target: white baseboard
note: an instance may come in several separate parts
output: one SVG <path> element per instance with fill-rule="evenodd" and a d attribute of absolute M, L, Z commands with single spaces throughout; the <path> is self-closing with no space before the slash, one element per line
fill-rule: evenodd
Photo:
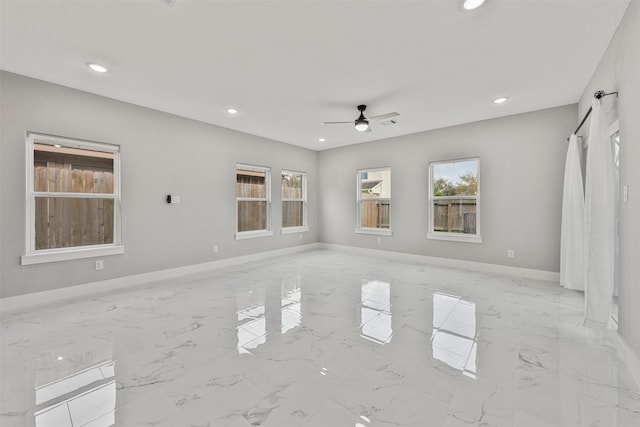
<path fill-rule="evenodd" d="M 356 254 L 381 257 L 392 260 L 422 263 L 445 267 L 508 275 L 547 281 L 559 282 L 559 273 L 538 270 L 428 256 L 323 243 L 313 243 L 298 246 L 225 259 L 193 265 L 128 276 L 46 291 L 4 298 L 0 299 L 0 313 L 20 311 L 31 307 L 95 294 L 100 292 L 130 287 L 151 282 L 176 278 L 191 274 L 223 268 L 261 260 L 273 257 L 292 254 L 320 248 L 336 250 Z"/>
<path fill-rule="evenodd" d="M 33 293 L 0 299 L 0 313 L 15 312 L 39 305 L 52 303 L 95 294 L 101 292 L 136 286 L 151 282 L 176 278 L 191 274 L 214 270 L 262 260 L 274 257 L 298 253 L 319 248 L 317 243 L 297 246 L 235 257 L 188 266 L 169 269 L 133 275 L 73 286 L 52 290 Z"/>
<path fill-rule="evenodd" d="M 318 243 L 319 247 L 356 254 L 381 257 L 388 259 L 407 262 L 412 262 L 428 264 L 436 266 L 470 270 L 480 272 L 500 274 L 546 281 L 559 282 L 560 276 L 558 272 L 540 270 L 484 263 L 453 259 L 380 250 L 324 243 Z"/>
<path fill-rule="evenodd" d="M 622 336 L 619 331 L 616 334 L 616 346 L 618 354 L 626 366 L 630 373 L 636 384 L 640 385 L 640 359 L 639 355 L 634 352 Z"/>

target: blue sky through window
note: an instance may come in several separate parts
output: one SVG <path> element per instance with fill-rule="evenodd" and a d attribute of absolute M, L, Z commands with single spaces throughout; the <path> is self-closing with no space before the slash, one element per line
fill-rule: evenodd
<path fill-rule="evenodd" d="M 433 179 L 435 180 L 443 178 L 451 182 L 455 185 L 462 183 L 459 177 L 469 173 L 471 173 L 477 177 L 478 169 L 478 163 L 477 159 L 473 159 L 469 160 L 465 160 L 443 163 L 433 164 Z"/>

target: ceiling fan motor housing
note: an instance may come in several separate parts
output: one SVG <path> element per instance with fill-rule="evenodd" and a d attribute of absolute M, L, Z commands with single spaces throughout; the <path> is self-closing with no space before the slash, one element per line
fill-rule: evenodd
<path fill-rule="evenodd" d="M 366 108 L 366 105 L 360 105 L 356 108 L 360 111 L 360 113 L 359 117 L 355 120 L 355 124 L 357 125 L 360 123 L 367 124 L 368 126 L 368 121 L 364 115 L 364 112 Z"/>

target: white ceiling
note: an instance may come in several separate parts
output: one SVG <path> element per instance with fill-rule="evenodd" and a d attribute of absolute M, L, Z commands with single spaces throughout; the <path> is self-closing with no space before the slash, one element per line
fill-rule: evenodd
<path fill-rule="evenodd" d="M 236 130 L 316 150 L 375 140 L 577 102 L 598 64 L 630 0 L 491 0 L 474 12 L 463 12 L 459 0 L 395 1 L 250 1 L 178 0 L 170 7 L 162 0 L 83 0 L 63 1 L 1 0 L 0 65 L 2 69 Z M 397 125 L 387 126 L 374 125 L 372 133 L 359 133 L 350 125 L 323 126 L 320 122 L 355 120 L 359 103 L 368 104 L 368 116 L 398 111 Z M 111 71 L 102 76 L 88 70 L 85 64 L 92 60 L 108 66 Z M 499 107 L 491 100 L 504 94 L 512 99 Z M 228 106 L 236 106 L 241 112 L 233 117 L 224 112 Z"/>

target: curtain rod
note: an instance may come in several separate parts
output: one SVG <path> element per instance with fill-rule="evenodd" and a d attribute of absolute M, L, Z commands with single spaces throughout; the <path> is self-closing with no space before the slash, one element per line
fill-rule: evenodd
<path fill-rule="evenodd" d="M 606 96 L 615 94 L 617 98 L 618 92 L 605 93 L 603 90 L 599 90 L 594 93 L 594 98 L 595 98 L 599 100 L 604 97 Z M 592 107 L 589 107 L 588 111 L 587 112 L 582 120 L 576 129 L 573 133 L 573 134 L 577 134 L 578 132 L 586 121 L 592 111 Z M 571 137 L 567 137 L 567 141 L 569 141 Z"/>

